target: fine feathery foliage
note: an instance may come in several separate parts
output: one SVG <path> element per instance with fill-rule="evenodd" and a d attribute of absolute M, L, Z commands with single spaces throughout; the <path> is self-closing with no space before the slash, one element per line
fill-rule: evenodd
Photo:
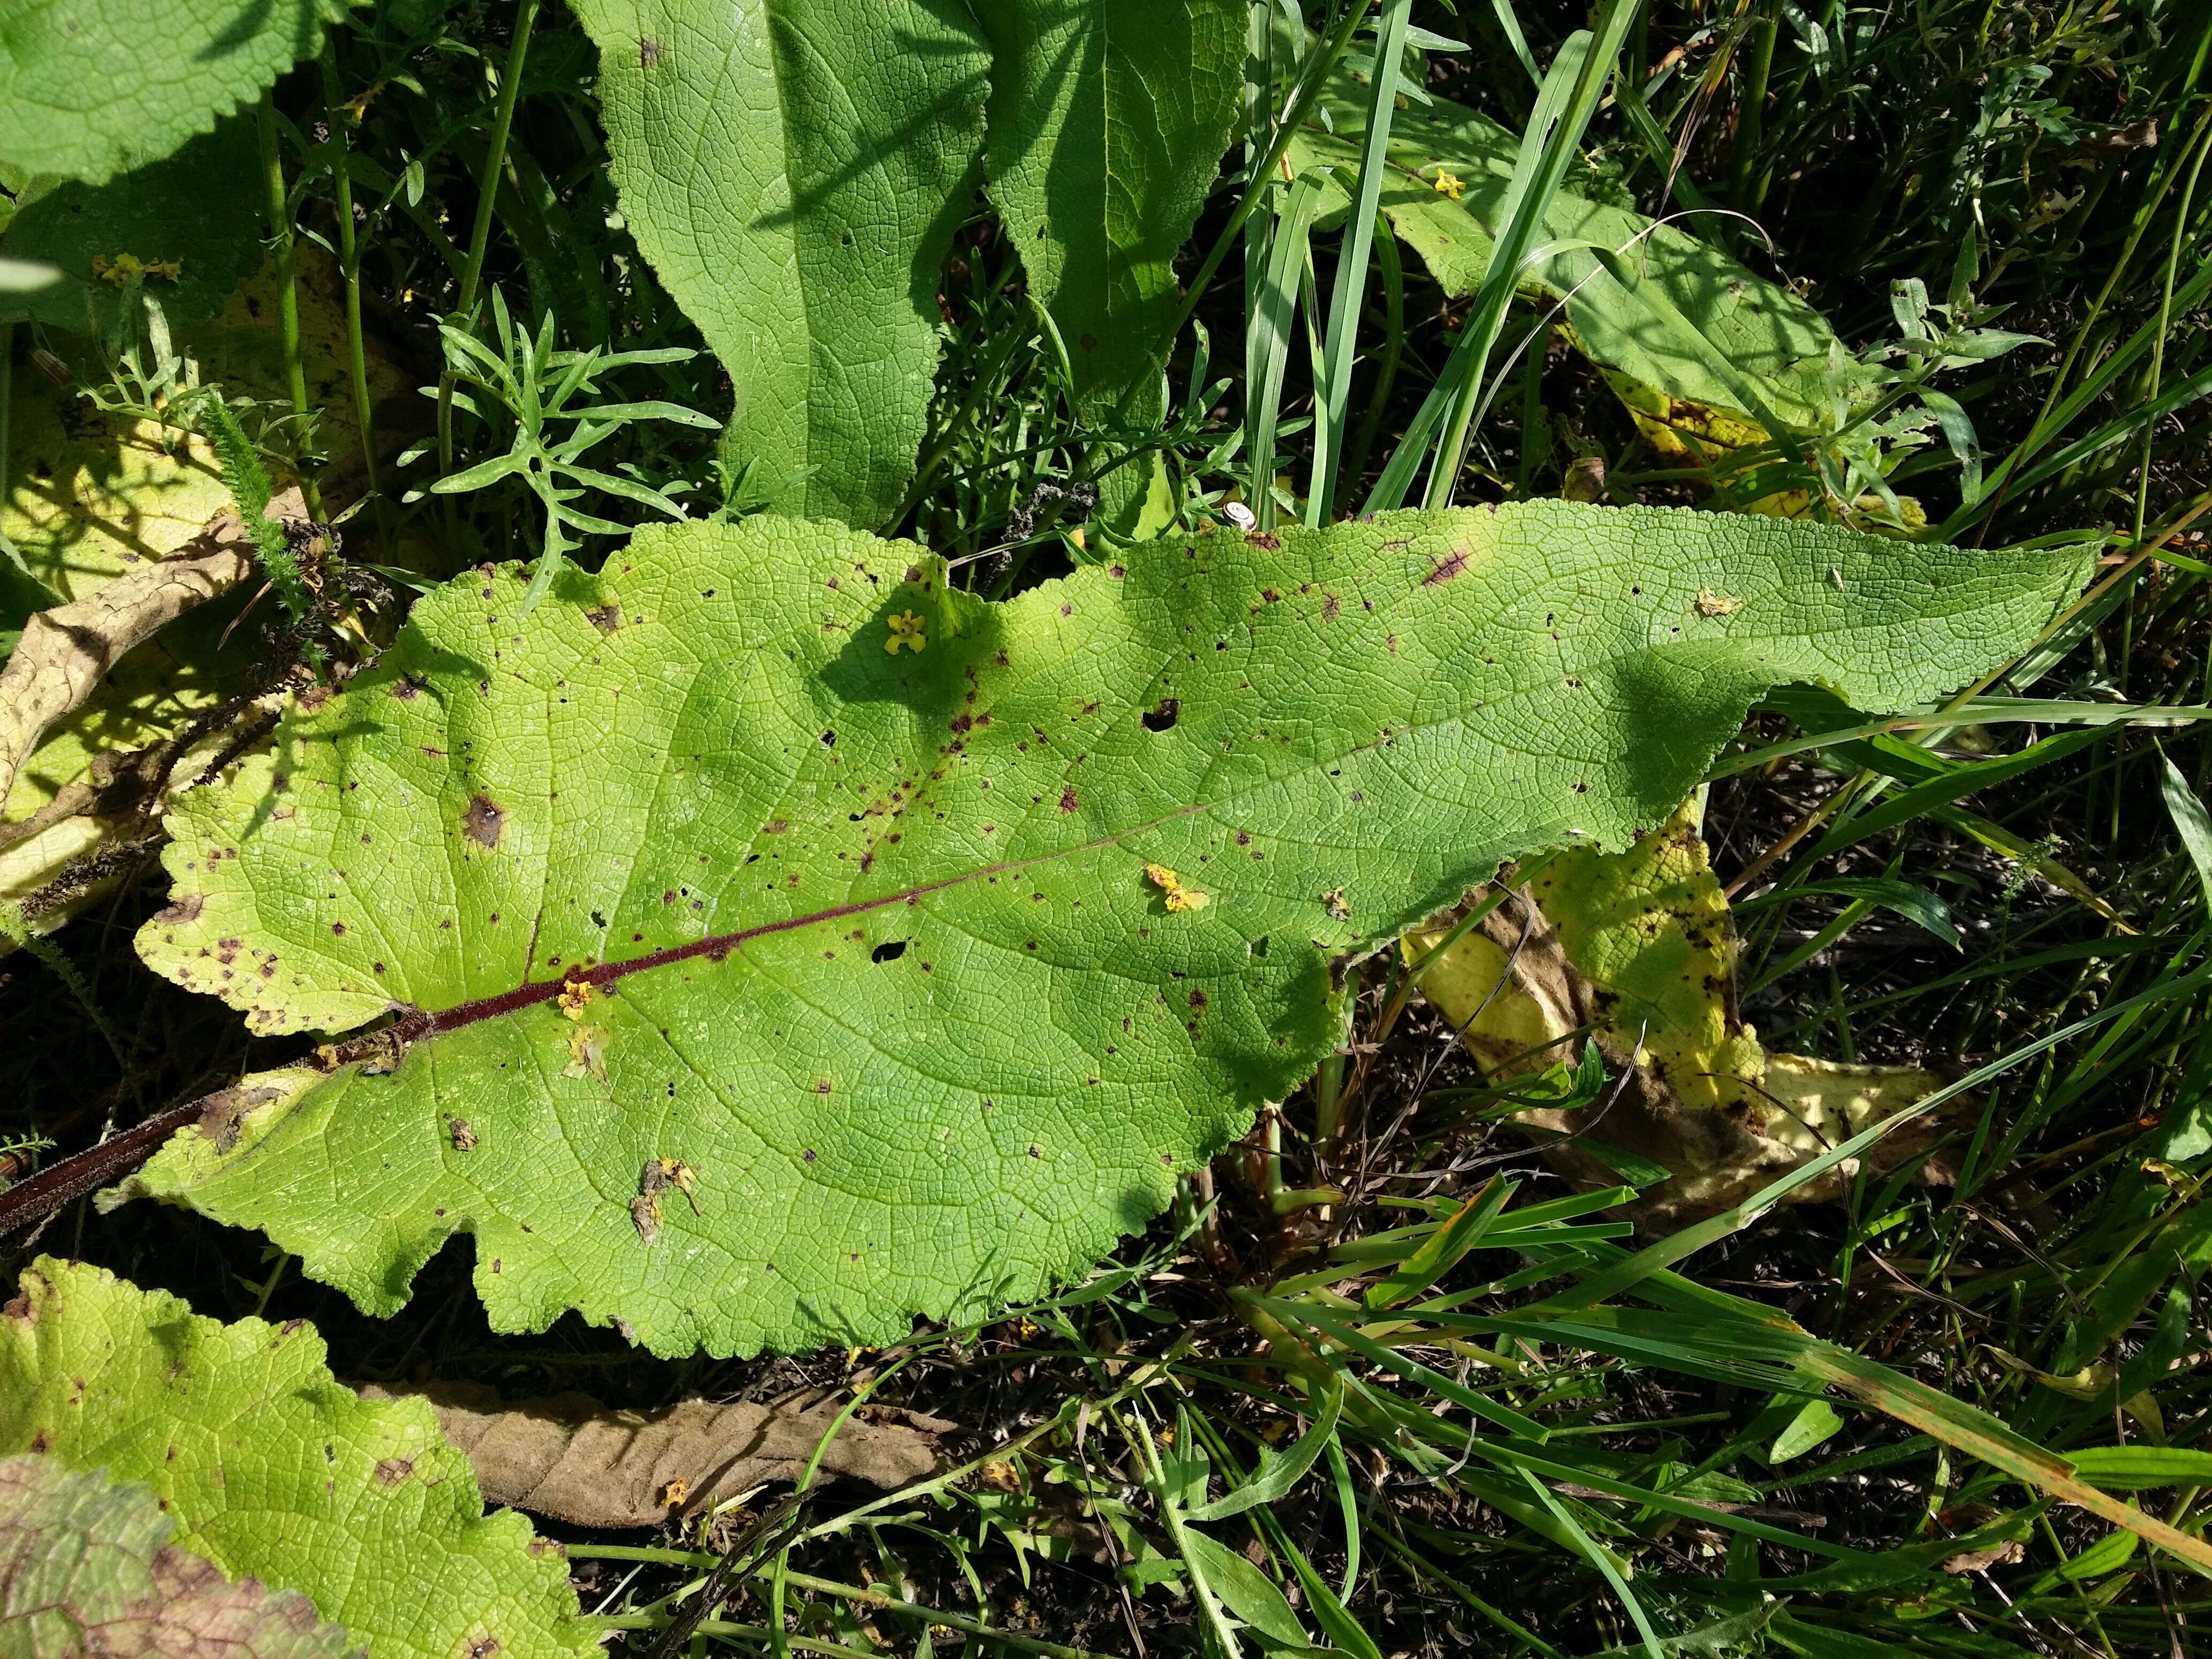
<path fill-rule="evenodd" d="M 313 614 L 313 599 L 284 525 L 269 512 L 274 489 L 261 459 L 220 392 L 196 399 L 196 412 L 216 453 L 221 476 L 255 550 L 255 555 L 295 625 L 306 623 Z"/>
<path fill-rule="evenodd" d="M 277 1590 L 297 1591 L 379 1659 L 453 1659 L 458 1656 L 572 1659 L 591 1650 L 558 1550 L 533 1539 L 529 1522 L 513 1511 L 485 1518 L 469 1461 L 445 1441 L 425 1401 L 364 1401 L 331 1379 L 321 1339 L 309 1325 L 199 1318 L 173 1296 L 140 1291 L 102 1270 L 43 1258 L 23 1273 L 18 1296 L 0 1316 L 0 1458 L 34 1452 L 63 1468 L 144 1485 L 175 1526 L 174 1547 Z"/>
<path fill-rule="evenodd" d="M 369 1310 L 396 1311 L 416 1271 L 457 1231 L 475 1235 L 477 1285 L 497 1328 L 539 1328 L 571 1307 L 664 1353 L 890 1340 L 915 1314 L 965 1318 L 1083 1268 L 1334 1047 L 1329 964 L 1395 935 L 1521 853 L 1573 842 L 1617 848 L 1667 817 L 1766 687 L 1816 681 L 1869 711 L 1911 708 L 2024 648 L 2082 580 L 2082 556 L 1906 545 L 1812 524 L 1549 502 L 1385 516 L 1316 532 L 1178 537 L 993 606 L 948 592 L 921 549 L 814 523 L 649 527 L 596 579 L 573 574 L 525 621 L 515 571 L 465 577 L 424 597 L 397 646 L 342 694 L 307 698 L 235 782 L 187 794 L 168 818 L 173 902 L 140 933 L 143 959 L 177 982 L 224 996 L 264 1033 L 399 1022 L 294 1071 L 249 1080 L 224 1121 L 183 1133 L 131 1187 L 266 1232 Z"/>
<path fill-rule="evenodd" d="M 294 1591 L 271 1594 L 252 1579 L 232 1583 L 208 1561 L 168 1544 L 176 1524 L 146 1487 L 72 1472 L 52 1457 L 22 1455 L 0 1460 L 0 1651 L 12 1659 L 71 1659 L 77 1655 L 160 1655 L 164 1659 L 335 1659 L 357 1650 L 341 1626 L 318 1622 L 312 1604 Z"/>
<path fill-rule="evenodd" d="M 349 0 L 273 0 L 245 7 L 228 0 L 100 0 L 70 6 L 61 27 L 48 0 L 0 0 L 0 157 L 29 172 L 62 174 L 98 184 L 112 174 L 159 160 L 258 94 L 295 62 L 315 54 L 325 27 L 345 17 Z"/>

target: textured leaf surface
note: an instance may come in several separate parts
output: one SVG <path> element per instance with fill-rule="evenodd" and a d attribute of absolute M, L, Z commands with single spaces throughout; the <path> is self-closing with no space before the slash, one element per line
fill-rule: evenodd
<path fill-rule="evenodd" d="M 977 13 L 994 47 L 986 163 L 991 196 L 1066 345 L 1080 394 L 1115 392 L 1152 369 L 1152 357 L 1180 301 L 1171 262 L 1192 229 L 1238 118 L 1243 88 L 1246 7 L 1237 0 L 979 0 Z"/>
<path fill-rule="evenodd" d="M 325 25 L 344 17 L 343 0 L 0 0 L 0 161 L 34 173 L 58 173 L 94 182 L 169 154 L 262 91 L 295 63 L 316 52 Z"/>
<path fill-rule="evenodd" d="M 1300 1079 L 1336 1040 L 1324 1003 L 1329 957 L 1390 937 L 1523 850 L 1583 836 L 1617 846 L 1666 817 L 1765 685 L 1810 678 L 1883 710 L 1948 689 L 2024 645 L 2082 576 L 2077 558 L 1906 546 L 1814 526 L 1665 511 L 1543 504 L 1384 517 L 1323 532 L 1176 538 L 996 606 L 939 592 L 918 548 L 790 520 L 658 528 L 520 622 L 514 573 L 464 579 L 426 597 L 380 667 L 280 728 L 275 759 L 185 799 L 169 818 L 173 903 L 139 935 L 145 960 L 179 982 L 224 995 L 261 1031 L 352 1028 L 392 1009 L 411 1010 L 392 1036 L 300 1073 L 228 1138 L 182 1133 L 134 1187 L 269 1232 L 370 1310 L 396 1310 L 416 1269 L 455 1231 L 475 1234 L 477 1285 L 499 1328 L 540 1328 L 572 1306 L 664 1352 L 889 1340 L 912 1314 L 972 1314 L 1079 1269 L 1165 1203 L 1173 1182 Z M 926 649 L 890 654 L 892 617 L 929 635 Z"/>
<path fill-rule="evenodd" d="M 320 1338 L 301 1321 L 279 1327 L 251 1318 L 227 1326 L 164 1294 L 143 1292 L 100 1269 L 45 1258 L 23 1273 L 20 1294 L 0 1315 L 0 1456 L 35 1450 L 73 1469 L 147 1485 L 178 1527 L 174 1543 L 232 1574 L 301 1593 L 367 1646 L 371 1659 L 458 1659 L 471 1653 L 568 1659 L 592 1651 L 558 1550 L 537 1541 L 520 1513 L 485 1518 L 468 1460 L 441 1437 L 427 1402 L 366 1403 L 331 1380 Z"/>
<path fill-rule="evenodd" d="M 318 1622 L 312 1603 L 295 1592 L 270 1593 L 252 1578 L 233 1583 L 210 1562 L 167 1543 L 175 1524 L 145 1486 L 73 1473 L 54 1458 L 23 1455 L 0 1460 L 0 1659 L 71 1659 L 94 1653 L 110 1659 L 334 1659 L 355 1650 L 343 1626 Z"/>
<path fill-rule="evenodd" d="M 623 211 L 647 258 L 732 374 L 737 404 L 723 442 L 734 461 L 757 463 L 757 479 L 784 508 L 871 526 L 893 513 L 914 466 L 939 351 L 938 276 L 982 146 L 987 52 L 960 0 L 766 0 L 743 7 L 707 0 L 582 0 L 576 9 L 601 51 L 600 94 Z"/>
<path fill-rule="evenodd" d="M 1622 207 L 1567 189 L 1557 193 L 1538 237 L 1539 244 L 1577 240 L 1615 252 L 1633 281 L 1624 283 L 1588 248 L 1563 248 L 1522 272 L 1523 289 L 1565 303 L 1565 318 L 1584 354 L 1627 382 L 1623 393 L 1645 414 L 1664 414 L 1671 399 L 1746 417 L 1757 400 L 1796 426 L 1825 428 L 1823 378 L 1835 334 L 1821 314 L 1784 289 L 1758 277 L 1717 247 Z M 1400 238 L 1413 246 L 1448 294 L 1472 294 L 1486 271 L 1519 145 L 1517 136 L 1473 110 L 1440 98 L 1398 111 L 1394 119 L 1380 205 Z M 1326 99 L 1332 131 L 1310 125 L 1297 134 L 1290 154 L 1296 168 L 1331 164 L 1337 212 L 1357 173 L 1367 120 L 1364 96 Z M 1460 187 L 1457 198 L 1437 186 L 1446 175 Z M 1747 441 L 1739 422 L 1725 428 L 1735 442 Z"/>

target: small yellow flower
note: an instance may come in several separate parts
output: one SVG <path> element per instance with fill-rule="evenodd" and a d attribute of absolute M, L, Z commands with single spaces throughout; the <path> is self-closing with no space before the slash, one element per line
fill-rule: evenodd
<path fill-rule="evenodd" d="M 573 1021 L 580 1021 L 585 1009 L 593 998 L 595 991 L 589 981 L 580 978 L 572 978 L 565 982 L 557 1003 L 565 1017 Z"/>
<path fill-rule="evenodd" d="M 885 644 L 886 651 L 895 656 L 902 644 L 917 653 L 924 649 L 927 642 L 925 620 L 914 612 L 902 612 L 891 615 L 888 620 L 890 633 Z"/>
<path fill-rule="evenodd" d="M 1455 202 L 1462 199 L 1464 188 L 1463 181 L 1449 171 L 1440 170 L 1433 185 L 1435 191 Z"/>
<path fill-rule="evenodd" d="M 124 252 L 114 256 L 94 255 L 92 263 L 94 276 L 120 289 L 134 279 L 146 280 L 157 279 L 175 282 L 180 278 L 180 261 L 143 261 L 134 254 Z"/>
<path fill-rule="evenodd" d="M 1210 902 L 1210 896 L 1204 892 L 1185 887 L 1176 872 L 1165 866 L 1146 865 L 1145 871 L 1146 878 L 1163 890 L 1164 908 L 1170 912 L 1196 911 L 1204 908 Z"/>

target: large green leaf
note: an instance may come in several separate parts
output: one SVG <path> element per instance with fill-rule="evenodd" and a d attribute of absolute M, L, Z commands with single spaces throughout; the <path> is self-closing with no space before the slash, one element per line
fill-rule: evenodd
<path fill-rule="evenodd" d="M 54 1458 L 25 1455 L 0 1459 L 0 1659 L 337 1659 L 356 1650 L 342 1626 L 317 1622 L 312 1604 L 295 1592 L 271 1594 L 253 1579 L 230 1582 L 210 1563 L 167 1543 L 175 1524 L 147 1487 L 71 1472 Z"/>
<path fill-rule="evenodd" d="M 641 249 L 731 374 L 737 399 L 724 446 L 786 509 L 874 525 L 895 512 L 915 465 L 939 352 L 938 276 L 983 142 L 987 54 L 975 23 L 958 0 L 768 0 L 742 8 L 713 0 L 580 0 L 576 9 L 601 51 L 600 95 L 623 210 Z"/>
<path fill-rule="evenodd" d="M 178 1527 L 174 1544 L 237 1575 L 300 1593 L 368 1646 L 370 1659 L 577 1659 L 596 1647 L 580 1620 L 559 1550 L 538 1540 L 519 1512 L 484 1517 L 470 1462 L 443 1439 L 424 1400 L 368 1403 L 331 1380 L 320 1337 L 301 1321 L 277 1327 L 252 1317 L 226 1327 L 165 1294 L 143 1292 L 98 1268 L 45 1258 L 23 1273 L 19 1296 L 0 1315 L 0 1456 L 37 1451 L 73 1469 L 145 1484 Z"/>
<path fill-rule="evenodd" d="M 1717 247 L 1592 192 L 1569 188 L 1555 195 L 1539 237 L 1540 246 L 1563 244 L 1522 273 L 1522 289 L 1548 302 L 1564 301 L 1565 320 L 1583 352 L 1613 374 L 1634 408 L 1664 420 L 1673 399 L 1695 406 L 1680 416 L 1706 427 L 1718 410 L 1722 428 L 1700 434 L 1721 442 L 1759 441 L 1759 404 L 1797 428 L 1820 430 L 1832 425 L 1825 382 L 1836 335 L 1821 314 L 1786 289 L 1758 277 Z M 1515 134 L 1469 108 L 1440 98 L 1395 112 L 1379 204 L 1399 237 L 1416 250 L 1436 280 L 1452 295 L 1474 293 L 1488 267 L 1520 142 Z M 1337 212 L 1357 174 L 1367 119 L 1364 99 L 1351 95 L 1351 76 L 1344 94 L 1323 99 L 1328 124 L 1301 128 L 1290 149 L 1295 168 L 1329 165 Z M 1587 243 L 1617 257 L 1609 264 L 1589 248 Z"/>
<path fill-rule="evenodd" d="M 1083 1268 L 1333 1047 L 1328 963 L 1436 910 L 1517 853 L 1580 837 L 1613 847 L 1666 817 L 1765 686 L 1814 678 L 1869 709 L 1896 709 L 1956 684 L 2023 647 L 2081 581 L 2081 558 L 1900 544 L 1812 525 L 1551 502 L 1384 517 L 1320 532 L 1175 538 L 995 606 L 942 592 L 922 550 L 823 526 L 769 520 L 656 528 L 522 620 L 514 572 L 467 578 L 427 596 L 387 659 L 340 695 L 288 714 L 272 753 L 229 786 L 193 792 L 169 817 L 174 902 L 140 933 L 145 960 L 178 982 L 225 996 L 261 1031 L 349 1028 L 399 1009 L 396 1030 L 268 1082 L 269 1103 L 214 1136 L 185 1131 L 133 1187 L 266 1231 L 369 1310 L 395 1310 L 417 1267 L 455 1231 L 475 1235 L 477 1286 L 500 1329 L 537 1328 L 573 1306 L 663 1352 L 890 1340 L 913 1313 L 966 1316 Z"/>
<path fill-rule="evenodd" d="M 315 54 L 325 26 L 346 15 L 347 0 L 0 0 L 0 161 L 32 173 L 61 174 L 95 183 L 169 154 L 259 94 L 295 62 Z"/>
<path fill-rule="evenodd" d="M 977 12 L 994 49 L 986 167 L 991 196 L 1066 345 L 1080 395 L 1115 393 L 1155 371 L 1152 357 L 1180 303 L 1172 262 L 1194 224 L 1239 115 L 1243 89 L 1246 7 L 1241 0 L 978 0 Z"/>

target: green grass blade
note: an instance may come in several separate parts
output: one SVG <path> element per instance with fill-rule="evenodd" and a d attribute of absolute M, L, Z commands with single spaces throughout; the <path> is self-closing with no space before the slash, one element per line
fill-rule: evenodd
<path fill-rule="evenodd" d="M 1335 496 L 1346 439 L 1360 315 L 1364 304 L 1379 200 L 1411 9 L 1411 0 L 1388 0 L 1377 33 L 1369 123 L 1358 177 L 1346 217 L 1330 305 L 1321 386 L 1317 389 L 1314 457 L 1305 518 L 1310 526 L 1324 523 Z"/>

